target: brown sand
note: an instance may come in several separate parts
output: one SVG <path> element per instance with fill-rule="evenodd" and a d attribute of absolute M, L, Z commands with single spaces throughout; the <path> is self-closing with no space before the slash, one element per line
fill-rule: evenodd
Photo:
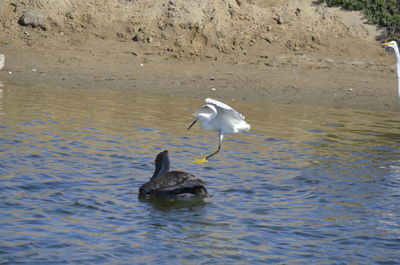
<path fill-rule="evenodd" d="M 6 66 L 0 73 L 0 79 L 4 84 L 94 89 L 99 88 L 132 89 L 138 93 L 184 96 L 199 98 L 209 97 L 255 101 L 269 101 L 287 104 L 309 104 L 333 107 L 381 110 L 398 110 L 394 55 L 386 52 L 375 39 L 379 33 L 374 26 L 365 24 L 359 13 L 342 11 L 338 9 L 315 5 L 312 0 L 238 1 L 215 1 L 173 0 L 169 1 L 79 0 L 71 1 L 29 0 L 21 1 L 5 0 L 0 5 L 0 53 L 6 54 Z M 30 24 L 24 27 L 17 22 L 25 13 L 26 19 L 21 24 Z"/>

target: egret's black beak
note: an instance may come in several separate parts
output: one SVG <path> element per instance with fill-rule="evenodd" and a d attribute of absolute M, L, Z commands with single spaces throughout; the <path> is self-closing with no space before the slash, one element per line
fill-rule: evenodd
<path fill-rule="evenodd" d="M 191 124 L 188 128 L 187 130 L 190 130 L 193 125 L 197 122 L 197 120 L 196 118 L 193 122 L 192 124 L 191 122 Z"/>

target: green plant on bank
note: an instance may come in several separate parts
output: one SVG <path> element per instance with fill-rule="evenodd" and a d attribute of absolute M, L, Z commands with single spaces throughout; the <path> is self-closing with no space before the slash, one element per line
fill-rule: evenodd
<path fill-rule="evenodd" d="M 318 4 L 325 3 L 329 6 L 339 6 L 346 10 L 362 11 L 366 19 L 370 22 L 378 25 L 384 30 L 383 34 L 379 38 L 379 40 L 387 41 L 390 40 L 395 40 L 400 41 L 400 0 L 318 0 Z"/>

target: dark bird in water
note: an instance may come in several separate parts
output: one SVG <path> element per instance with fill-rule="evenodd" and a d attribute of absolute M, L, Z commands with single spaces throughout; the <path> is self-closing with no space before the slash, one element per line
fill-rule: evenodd
<path fill-rule="evenodd" d="M 168 197 L 192 196 L 207 197 L 209 196 L 204 182 L 200 179 L 191 174 L 180 171 L 169 171 L 170 163 L 167 150 L 159 153 L 155 160 L 155 171 L 150 181 L 142 185 L 139 189 L 139 197 L 151 196 Z"/>

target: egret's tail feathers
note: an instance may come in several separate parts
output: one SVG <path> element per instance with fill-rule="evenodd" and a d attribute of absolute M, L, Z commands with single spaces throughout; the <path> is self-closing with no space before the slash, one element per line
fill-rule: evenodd
<path fill-rule="evenodd" d="M 235 125 L 236 132 L 240 132 L 249 131 L 251 128 L 250 124 L 249 124 L 245 121 L 244 120 L 239 123 Z"/>

